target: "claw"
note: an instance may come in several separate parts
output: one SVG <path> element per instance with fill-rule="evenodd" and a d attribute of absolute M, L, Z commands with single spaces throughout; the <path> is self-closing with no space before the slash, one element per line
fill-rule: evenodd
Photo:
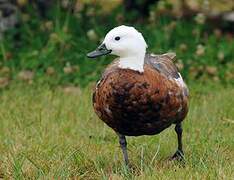
<path fill-rule="evenodd" d="M 180 161 L 185 162 L 185 157 L 183 151 L 177 150 L 174 155 L 169 159 L 172 160 L 176 160 Z"/>

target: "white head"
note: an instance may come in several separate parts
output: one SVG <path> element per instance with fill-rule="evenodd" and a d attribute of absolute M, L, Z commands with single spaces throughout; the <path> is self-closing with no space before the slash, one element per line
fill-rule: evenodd
<path fill-rule="evenodd" d="M 137 31 L 134 27 L 131 27 L 122 25 L 117 27 L 116 27 L 110 31 L 109 31 L 105 37 L 101 47 L 103 48 L 103 47 L 107 49 L 111 54 L 116 55 L 120 57 L 120 61 L 119 66 L 120 68 L 136 70 L 137 71 L 142 72 L 145 70 L 143 69 L 144 63 L 144 59 L 146 51 L 147 45 L 141 33 Z M 96 56 L 92 56 L 92 54 L 88 55 L 88 57 L 97 57 Z M 108 53 L 103 53 L 106 54 Z"/>

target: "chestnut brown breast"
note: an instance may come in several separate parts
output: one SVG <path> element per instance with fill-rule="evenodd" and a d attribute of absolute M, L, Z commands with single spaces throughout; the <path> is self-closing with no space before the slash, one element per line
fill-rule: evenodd
<path fill-rule="evenodd" d="M 114 63 L 109 66 L 104 73 L 102 78 L 96 87 L 93 96 L 93 104 L 95 111 L 99 117 L 103 121 L 117 132 L 121 134 L 130 136 L 147 135 L 151 135 L 159 133 L 172 124 L 182 121 L 186 116 L 188 109 L 188 91 L 186 87 L 187 86 L 181 87 L 175 79 L 180 77 L 175 67 L 169 56 L 165 57 L 159 55 L 159 57 L 148 55 L 146 57 L 144 68 L 144 72 L 142 73 L 128 69 L 122 69 L 118 68 L 118 60 L 114 61 Z M 164 57 L 166 60 L 162 61 Z"/>

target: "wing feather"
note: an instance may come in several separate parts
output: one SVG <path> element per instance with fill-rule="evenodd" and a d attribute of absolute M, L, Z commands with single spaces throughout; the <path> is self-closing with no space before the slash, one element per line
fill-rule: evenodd
<path fill-rule="evenodd" d="M 158 71 L 164 75 L 168 78 L 173 78 L 177 79 L 180 78 L 180 73 L 179 75 L 178 69 L 173 62 L 174 59 L 175 61 L 176 55 L 175 53 L 167 53 L 165 54 L 160 55 L 150 54 L 146 54 L 145 61 L 145 63 L 151 65 L 154 69 Z"/>

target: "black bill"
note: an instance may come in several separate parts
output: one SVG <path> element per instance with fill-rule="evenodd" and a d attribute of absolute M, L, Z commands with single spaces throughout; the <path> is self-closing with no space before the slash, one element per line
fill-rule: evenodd
<path fill-rule="evenodd" d="M 94 58 L 104 55 L 106 55 L 112 52 L 110 51 L 112 50 L 108 50 L 105 45 L 106 44 L 101 44 L 97 49 L 87 54 L 87 57 L 90 58 Z"/>

